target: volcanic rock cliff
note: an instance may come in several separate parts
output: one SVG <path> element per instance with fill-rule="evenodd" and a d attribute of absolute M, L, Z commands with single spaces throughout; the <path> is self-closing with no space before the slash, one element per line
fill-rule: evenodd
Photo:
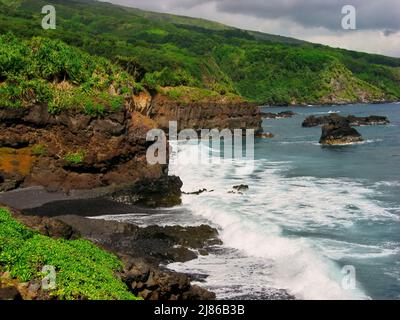
<path fill-rule="evenodd" d="M 108 194 L 126 188 L 130 189 L 142 184 L 153 186 L 153 181 L 168 180 L 168 165 L 149 165 L 146 159 L 146 151 L 152 142 L 146 141 L 146 135 L 149 130 L 156 128 L 168 130 L 169 121 L 178 121 L 178 129 L 253 129 L 258 133 L 261 129 L 260 109 L 254 105 L 232 99 L 207 99 L 196 101 L 189 101 L 185 99 L 174 100 L 162 94 L 158 94 L 153 97 L 146 92 L 142 92 L 118 110 L 109 111 L 102 115 L 91 116 L 72 110 L 64 110 L 57 114 L 50 114 L 46 105 L 35 105 L 24 108 L 10 108 L 0 107 L 0 192 L 35 186 L 43 186 L 49 191 L 91 190 L 102 187 L 108 189 Z M 173 179 L 174 189 L 169 182 L 158 185 L 168 185 L 176 201 L 181 185 L 180 179 Z M 151 193 L 157 194 L 157 190 L 152 187 Z"/>
<path fill-rule="evenodd" d="M 146 140 L 146 133 L 157 124 L 138 113 L 130 112 L 126 107 L 103 116 L 90 116 L 70 111 L 63 111 L 57 115 L 49 114 L 46 106 L 36 105 L 29 108 L 10 109 L 0 107 L 0 191 L 6 191 L 22 187 L 43 186 L 52 191 L 65 191 L 96 188 L 100 187 L 130 185 L 143 179 L 157 179 L 166 174 L 167 169 L 165 165 L 148 165 L 145 155 L 148 144 Z"/>
<path fill-rule="evenodd" d="M 157 123 L 158 127 L 166 131 L 168 130 L 170 121 L 176 121 L 178 125 L 178 130 L 191 129 L 199 130 L 202 129 L 217 129 L 221 130 L 226 129 L 253 129 L 258 133 L 262 131 L 262 121 L 260 109 L 256 104 L 243 101 L 238 97 L 226 97 L 222 96 L 206 97 L 191 97 L 190 94 L 181 96 L 177 99 L 172 98 L 167 94 L 159 93 L 151 97 L 148 93 L 143 93 L 135 98 L 135 110 L 148 116 Z M 165 90 L 168 93 L 169 88 Z"/>

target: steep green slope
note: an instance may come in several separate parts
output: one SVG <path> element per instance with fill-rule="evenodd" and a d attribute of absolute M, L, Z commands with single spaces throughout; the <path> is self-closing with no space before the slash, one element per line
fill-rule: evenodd
<path fill-rule="evenodd" d="M 288 38 L 241 30 L 205 20 L 155 13 L 88 0 L 47 0 L 23 1 L 17 9 L 5 6 L 1 6 L 0 23 L 0 32 L 11 31 L 20 36 L 27 37 L 38 35 L 60 39 L 93 54 L 108 57 L 121 65 L 139 82 L 151 90 L 158 90 L 158 86 L 188 86 L 214 90 L 222 94 L 237 93 L 249 100 L 265 103 L 277 104 L 339 103 L 367 101 L 400 100 L 400 59 L 336 49 Z M 41 7 L 46 4 L 54 4 L 57 10 L 57 30 L 41 30 Z"/>

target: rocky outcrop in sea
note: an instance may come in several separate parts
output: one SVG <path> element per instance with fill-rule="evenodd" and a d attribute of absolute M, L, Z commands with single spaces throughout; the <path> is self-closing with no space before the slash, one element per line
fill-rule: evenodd
<path fill-rule="evenodd" d="M 334 113 L 327 116 L 322 116 L 318 117 L 314 116 L 307 117 L 302 124 L 303 127 L 314 127 L 323 125 L 328 124 L 334 122 L 338 123 L 341 122 L 345 122 L 352 126 L 357 126 L 380 125 L 385 125 L 390 124 L 390 120 L 386 117 L 382 116 L 374 116 L 374 115 L 366 117 L 359 117 L 352 115 L 345 117 L 340 115 L 336 113 Z"/>
<path fill-rule="evenodd" d="M 337 123 L 333 123 L 322 126 L 322 133 L 321 138 L 319 142 L 323 145 L 338 145 L 349 144 L 357 142 L 362 142 L 363 139 L 360 133 L 349 125 L 346 123 L 341 122 Z"/>
<path fill-rule="evenodd" d="M 267 112 L 262 112 L 261 114 L 262 118 L 271 119 L 282 119 L 291 118 L 296 115 L 296 113 L 292 111 L 285 111 L 277 113 Z"/>

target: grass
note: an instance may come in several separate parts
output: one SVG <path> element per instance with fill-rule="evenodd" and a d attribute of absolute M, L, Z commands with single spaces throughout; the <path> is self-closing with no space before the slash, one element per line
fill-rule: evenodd
<path fill-rule="evenodd" d="M 7 209 L 0 207 L 0 270 L 9 271 L 13 277 L 22 282 L 43 278 L 42 270 L 43 266 L 54 266 L 56 271 L 56 289 L 50 290 L 48 295 L 60 299 L 73 300 L 78 299 L 101 300 L 137 300 L 135 296 L 129 292 L 127 286 L 114 274 L 122 269 L 122 263 L 115 255 L 105 252 L 87 240 L 66 240 L 49 238 L 29 229 L 15 220 Z"/>
<path fill-rule="evenodd" d="M 243 102 L 243 99 L 239 96 L 231 93 L 227 93 L 223 95 L 215 91 L 211 90 L 191 87 L 183 86 L 176 87 L 169 87 L 159 88 L 159 93 L 163 94 L 172 100 L 179 101 L 183 101 L 189 103 L 196 103 L 216 101 L 227 100 Z"/>

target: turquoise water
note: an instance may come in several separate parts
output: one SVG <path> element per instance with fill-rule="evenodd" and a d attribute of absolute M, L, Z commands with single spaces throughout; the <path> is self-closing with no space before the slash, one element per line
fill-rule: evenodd
<path fill-rule="evenodd" d="M 224 245 L 211 254 L 184 264 L 176 264 L 169 266 L 178 271 L 209 275 L 201 285 L 217 293 L 218 299 L 266 299 L 285 298 L 284 291 L 300 299 L 400 299 L 400 104 L 384 104 L 380 105 L 369 105 L 287 108 L 269 108 L 264 111 L 278 112 L 291 109 L 298 114 L 290 119 L 264 120 L 263 125 L 265 130 L 276 134 L 274 139 L 256 139 L 254 169 L 249 171 L 245 161 L 225 159 L 219 162 L 200 163 L 196 160 L 199 154 L 210 153 L 210 146 L 206 144 L 174 146 L 176 154 L 187 160 L 182 163 L 171 161 L 170 172 L 180 176 L 184 182 L 183 191 L 191 192 L 204 188 L 215 191 L 198 196 L 184 195 L 182 209 L 186 212 L 185 219 L 187 224 L 208 223 L 218 228 Z M 323 115 L 331 112 L 363 116 L 372 115 L 382 115 L 390 117 L 391 125 L 358 128 L 365 139 L 364 143 L 334 147 L 324 147 L 318 144 L 321 133 L 321 128 L 302 128 L 301 123 L 309 115 Z M 349 288 L 343 285 L 345 278 L 344 266 L 351 266 L 355 271 L 356 288 Z M 248 184 L 250 190 L 240 195 L 230 192 L 234 185 Z M 175 223 L 180 223 L 182 217 L 176 217 Z"/>
<path fill-rule="evenodd" d="M 288 178 L 297 178 L 300 183 L 307 177 L 323 181 L 320 186 L 321 195 L 330 191 L 335 185 L 339 204 L 343 202 L 343 194 L 348 194 L 346 207 L 337 208 L 332 205 L 332 219 L 337 218 L 338 222 L 331 225 L 319 224 L 317 220 L 292 226 L 281 224 L 283 234 L 292 237 L 305 237 L 318 244 L 327 252 L 322 252 L 340 265 L 355 265 L 357 272 L 357 278 L 367 295 L 374 299 L 400 299 L 400 223 L 398 219 L 400 215 L 400 104 L 386 104 L 384 105 L 366 105 L 296 108 L 291 109 L 298 114 L 292 119 L 264 120 L 263 125 L 264 129 L 277 135 L 274 139 L 256 141 L 256 158 L 272 161 L 283 161 L 291 163 L 282 174 Z M 324 114 L 330 111 L 336 111 L 343 115 L 353 114 L 358 116 L 377 115 L 388 116 L 392 123 L 388 126 L 371 126 L 357 128 L 366 141 L 365 143 L 338 147 L 323 147 L 317 144 L 321 132 L 320 128 L 302 128 L 301 123 L 307 115 Z M 327 209 L 336 200 L 333 193 L 333 197 L 326 205 Z M 289 109 L 287 108 L 274 108 L 273 113 Z M 345 215 L 337 213 L 337 209 L 346 211 Z M 305 187 L 304 197 L 311 196 Z M 332 183 L 325 184 L 330 178 Z"/>

